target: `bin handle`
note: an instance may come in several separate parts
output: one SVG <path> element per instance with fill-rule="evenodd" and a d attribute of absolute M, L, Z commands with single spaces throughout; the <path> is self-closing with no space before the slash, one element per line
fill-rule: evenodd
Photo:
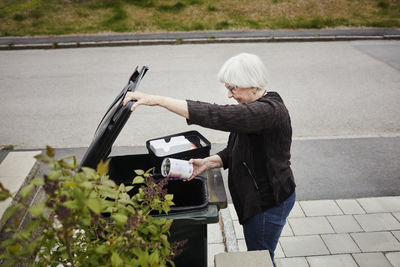
<path fill-rule="evenodd" d="M 129 79 L 128 83 L 123 89 L 120 93 L 115 99 L 109 107 L 101 120 L 95 132 L 97 132 L 97 131 L 105 118 L 108 114 L 110 110 L 114 107 L 119 100 L 122 107 L 122 99 L 126 94 L 129 91 L 135 92 L 138 87 L 141 80 L 149 69 L 149 67 L 145 66 L 143 66 L 139 74 L 138 70 L 138 66 L 137 66 L 134 71 L 134 72 Z"/>
<path fill-rule="evenodd" d="M 149 67 L 145 66 L 143 66 L 134 84 L 134 87 L 130 90 L 129 90 L 130 88 L 128 87 L 127 91 L 132 91 L 132 92 L 136 91 L 136 90 L 138 87 L 140 83 L 140 82 L 146 73 L 149 69 Z M 126 93 L 127 92 L 124 92 L 124 96 Z M 137 68 L 136 69 L 137 71 Z"/>

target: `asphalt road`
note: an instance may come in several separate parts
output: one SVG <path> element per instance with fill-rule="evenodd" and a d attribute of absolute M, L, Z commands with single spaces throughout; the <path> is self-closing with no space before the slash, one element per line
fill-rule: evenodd
<path fill-rule="evenodd" d="M 400 41 L 373 41 L 292 43 L 258 43 L 148 46 L 43 50 L 0 51 L 0 145 L 13 145 L 18 149 L 42 148 L 47 144 L 59 148 L 60 154 L 72 151 L 80 154 L 89 145 L 96 127 L 110 103 L 125 84 L 135 66 L 147 65 L 151 68 L 141 84 L 142 91 L 186 99 L 194 99 L 224 104 L 233 102 L 226 98 L 226 91 L 216 78 L 216 73 L 225 60 L 235 54 L 242 52 L 256 53 L 264 60 L 270 71 L 270 90 L 276 90 L 282 95 L 291 114 L 294 132 L 293 165 L 298 186 L 299 199 L 341 198 L 398 194 L 400 190 L 400 144 Z M 136 153 L 142 151 L 145 141 L 151 138 L 194 129 L 198 130 L 212 142 L 214 149 L 222 148 L 227 137 L 225 133 L 187 125 L 184 120 L 159 108 L 142 107 L 134 113 L 116 141 L 116 152 Z"/>

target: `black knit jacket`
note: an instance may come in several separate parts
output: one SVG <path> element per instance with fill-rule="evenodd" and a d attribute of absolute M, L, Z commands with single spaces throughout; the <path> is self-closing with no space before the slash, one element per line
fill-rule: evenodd
<path fill-rule="evenodd" d="M 275 92 L 268 92 L 266 95 L 249 104 L 227 105 L 208 104 L 204 102 L 187 100 L 189 113 L 188 124 L 196 124 L 208 128 L 230 132 L 227 148 L 217 153 L 222 159 L 224 169 L 229 168 L 228 183 L 233 202 L 241 224 L 251 217 L 283 202 L 295 191 L 295 184 L 293 174 L 290 165 L 290 150 L 292 139 L 292 131 L 290 117 L 281 97 Z"/>

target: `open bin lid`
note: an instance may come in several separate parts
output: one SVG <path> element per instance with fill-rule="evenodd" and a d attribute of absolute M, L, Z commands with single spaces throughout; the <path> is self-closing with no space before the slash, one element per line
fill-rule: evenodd
<path fill-rule="evenodd" d="M 122 105 L 123 101 L 127 92 L 132 91 L 136 91 L 139 86 L 140 82 L 149 68 L 144 66 L 139 72 L 137 67 L 129 79 L 128 83 L 117 96 L 108 109 L 98 126 L 95 132 L 94 137 L 81 162 L 81 166 L 96 168 L 99 162 L 106 159 L 111 152 L 112 146 L 118 135 L 131 115 L 131 107 L 135 101 L 131 101 L 125 106 Z M 206 181 L 204 185 L 205 197 L 203 204 L 195 206 L 194 212 L 206 208 L 210 210 L 208 206 L 212 205 L 219 208 L 226 208 L 226 196 L 221 174 L 219 170 L 210 170 L 205 173 L 204 181 Z M 144 157 L 138 162 L 150 161 L 150 155 L 130 155 L 114 158 L 110 166 L 111 171 L 113 165 L 117 165 L 118 172 L 125 169 L 129 165 L 130 168 L 135 168 L 132 164 L 126 164 L 125 158 L 129 162 L 131 157 Z M 205 214 L 209 217 L 207 220 L 218 218 L 218 213 L 212 212 L 208 212 L 199 214 L 196 218 Z M 180 210 L 186 212 L 193 209 L 193 204 L 188 207 L 184 207 Z M 209 154 L 210 146 L 209 142 L 204 147 Z"/>
<path fill-rule="evenodd" d="M 108 109 L 98 126 L 95 132 L 94 137 L 81 162 L 81 166 L 96 168 L 97 164 L 102 160 L 105 160 L 110 153 L 112 146 L 118 135 L 131 115 L 131 107 L 135 101 L 131 101 L 125 106 L 122 105 L 126 93 L 130 91 L 132 92 L 136 91 L 139 86 L 140 82 L 148 70 L 150 68 L 143 66 L 139 73 L 138 66 L 129 79 L 127 84 L 117 96 Z"/>

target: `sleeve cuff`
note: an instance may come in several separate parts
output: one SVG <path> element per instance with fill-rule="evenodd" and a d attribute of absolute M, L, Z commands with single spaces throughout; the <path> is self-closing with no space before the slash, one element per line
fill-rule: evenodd
<path fill-rule="evenodd" d="M 223 168 L 226 169 L 229 167 L 228 160 L 229 162 L 228 157 L 229 159 L 227 148 L 225 148 L 225 149 L 217 153 L 217 154 L 221 159 L 223 164 Z"/>

